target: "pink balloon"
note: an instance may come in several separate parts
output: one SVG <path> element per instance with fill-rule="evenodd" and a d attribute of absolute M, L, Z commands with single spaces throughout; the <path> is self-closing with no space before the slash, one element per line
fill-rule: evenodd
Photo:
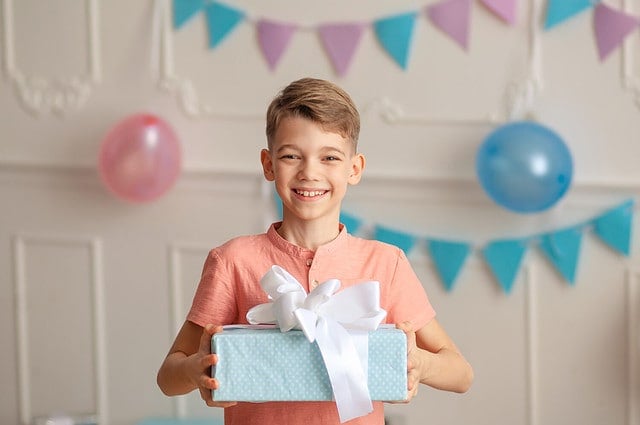
<path fill-rule="evenodd" d="M 148 202 L 156 199 L 173 186 L 180 172 L 181 156 L 180 145 L 175 133 L 169 125 L 159 117 L 149 114 L 135 114 L 124 119 L 115 125 L 107 134 L 102 142 L 99 157 L 99 170 L 102 181 L 111 192 L 120 198 L 133 202 Z"/>

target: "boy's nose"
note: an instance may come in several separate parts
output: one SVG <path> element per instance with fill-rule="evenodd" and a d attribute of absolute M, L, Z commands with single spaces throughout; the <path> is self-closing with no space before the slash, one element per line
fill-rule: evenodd
<path fill-rule="evenodd" d="M 317 178 L 317 165 L 310 161 L 303 161 L 300 165 L 298 172 L 298 177 L 302 180 L 313 180 Z"/>

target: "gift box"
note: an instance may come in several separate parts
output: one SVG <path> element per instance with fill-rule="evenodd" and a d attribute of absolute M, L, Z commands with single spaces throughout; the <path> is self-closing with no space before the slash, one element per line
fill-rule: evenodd
<path fill-rule="evenodd" d="M 219 389 L 213 391 L 213 398 L 217 401 L 248 401 L 253 402 L 276 401 L 320 401 L 333 400 L 332 388 L 323 359 L 316 342 L 310 343 L 302 331 L 294 330 L 283 332 L 278 329 L 256 329 L 248 327 L 227 329 L 213 336 L 211 346 L 212 352 L 218 353 L 218 362 L 211 372 L 219 382 Z M 371 400 L 386 401 L 397 401 L 407 399 L 407 372 L 406 339 L 404 332 L 393 327 L 382 327 L 368 333 L 368 362 L 367 371 L 369 392 Z"/>

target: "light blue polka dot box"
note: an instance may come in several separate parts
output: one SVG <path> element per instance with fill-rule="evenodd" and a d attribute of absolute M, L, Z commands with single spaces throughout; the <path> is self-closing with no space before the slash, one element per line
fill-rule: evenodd
<path fill-rule="evenodd" d="M 213 391 L 213 398 L 217 401 L 248 401 L 253 402 L 276 401 L 324 401 L 333 399 L 331 386 L 326 368 L 316 342 L 309 343 L 302 331 L 294 330 L 283 333 L 278 329 L 230 328 L 212 337 L 212 351 L 218 354 L 219 361 L 212 372 L 220 384 L 219 389 Z M 371 399 L 381 401 L 397 401 L 407 399 L 407 378 L 406 337 L 403 331 L 390 327 L 382 327 L 377 330 L 369 332 L 368 343 L 368 386 Z"/>

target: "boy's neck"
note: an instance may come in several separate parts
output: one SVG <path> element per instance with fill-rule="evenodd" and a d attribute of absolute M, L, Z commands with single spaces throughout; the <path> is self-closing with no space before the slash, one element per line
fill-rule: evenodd
<path fill-rule="evenodd" d="M 287 221 L 283 221 L 281 225 L 276 229 L 279 235 L 289 242 L 300 247 L 314 251 L 319 247 L 328 243 L 335 239 L 340 234 L 339 221 L 332 220 L 331 223 L 306 222 L 293 224 Z"/>

